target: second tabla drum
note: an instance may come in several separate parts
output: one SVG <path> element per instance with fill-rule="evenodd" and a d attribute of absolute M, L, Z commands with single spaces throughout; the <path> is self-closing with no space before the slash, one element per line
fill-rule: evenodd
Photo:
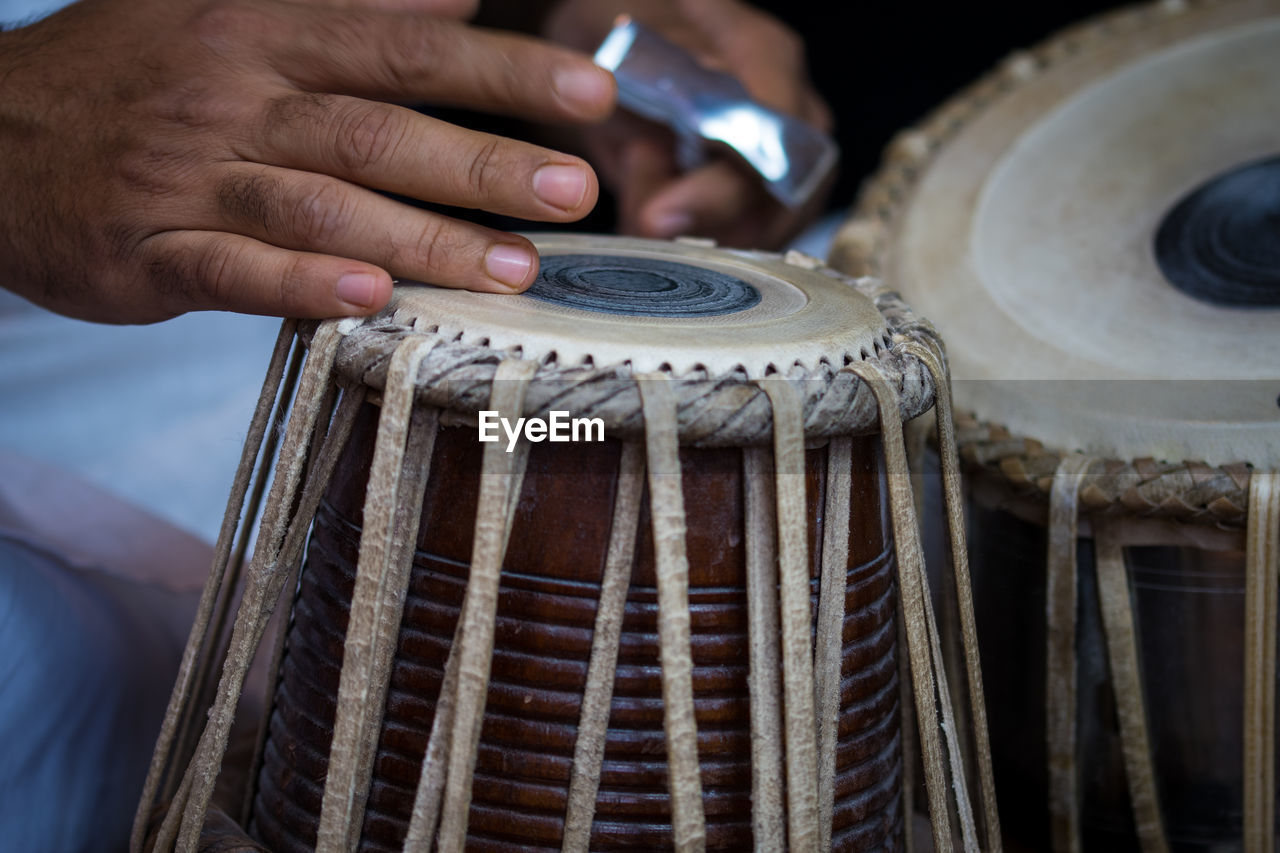
<path fill-rule="evenodd" d="M 1009 835 L 1037 849 L 1271 850 L 1275 839 L 1276 581 L 1280 524 L 1280 165 L 1280 4 L 1273 2 L 1166 2 L 1121 11 L 1081 25 L 1011 59 L 895 141 L 836 242 L 832 263 L 846 271 L 879 274 L 936 323 L 948 346 L 957 407 L 970 414 L 957 433 L 968 476 L 975 583 L 996 770 Z"/>

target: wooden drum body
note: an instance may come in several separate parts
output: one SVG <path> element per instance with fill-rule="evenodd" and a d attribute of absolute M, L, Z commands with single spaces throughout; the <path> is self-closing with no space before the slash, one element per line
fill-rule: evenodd
<path fill-rule="evenodd" d="M 541 444 L 531 450 L 499 590 L 493 667 L 476 767 L 467 845 L 470 850 L 560 850 L 574 747 L 607 551 L 621 445 L 614 441 L 591 445 Z M 682 451 L 682 479 L 686 511 L 693 677 L 708 849 L 741 850 L 751 847 L 751 762 L 742 451 L 733 447 Z M 254 813 L 256 835 L 274 851 L 307 850 L 313 847 L 333 722 L 344 627 L 355 577 L 361 511 L 377 413 L 365 411 L 317 518 L 286 650 Z M 366 815 L 362 849 L 400 850 L 467 577 L 481 459 L 474 427 L 445 427 L 438 434 Z M 893 848 L 900 836 L 900 720 L 894 578 L 877 438 L 856 438 L 847 576 L 833 849 Z M 642 512 L 627 602 L 591 849 L 663 849 L 671 847 L 657 626 L 656 576 L 646 508 Z M 821 553 L 827 451 L 817 447 L 806 458 L 810 554 Z M 811 605 L 817 614 L 819 580 L 814 562 Z"/>
<path fill-rule="evenodd" d="M 955 784 L 959 830 L 970 850 L 979 843 L 925 586 L 900 425 L 948 396 L 934 333 L 878 282 L 845 278 L 806 256 L 721 251 L 703 244 L 540 236 L 541 274 L 527 295 L 501 297 L 402 284 L 379 317 L 302 325 L 291 369 L 285 369 L 295 326 L 283 328 L 228 511 L 222 538 L 135 825 L 135 849 L 406 850 L 901 850 L 912 813 L 903 771 L 902 715 L 913 712 L 919 726 L 935 840 L 952 839 L 948 790 Z M 278 597 L 289 617 L 272 646 L 270 687 L 246 787 L 230 800 L 214 798 L 243 682 Z M 240 558 L 231 543 L 256 456 L 264 472 L 278 455 L 239 609 L 230 617 Z M 988 772 L 982 771 L 982 827 L 997 826 Z M 273 400 L 284 431 L 277 455 L 269 427 Z M 981 722 L 980 678 L 972 677 L 970 699 Z M 563 418 L 565 440 L 548 440 Z"/>
<path fill-rule="evenodd" d="M 1280 5 L 1273 1 L 1156 2 L 1092 20 L 1020 54 L 896 139 L 836 241 L 831 263 L 849 273 L 881 275 L 935 321 L 946 340 L 957 407 L 956 435 L 967 476 L 975 597 L 991 713 L 993 754 L 1010 840 L 1035 850 L 1274 850 L 1276 835 L 1276 618 L 1280 556 L 1280 152 Z"/>

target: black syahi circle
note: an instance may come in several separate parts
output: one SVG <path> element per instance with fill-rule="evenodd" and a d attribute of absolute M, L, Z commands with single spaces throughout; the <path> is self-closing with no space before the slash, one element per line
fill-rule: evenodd
<path fill-rule="evenodd" d="M 1155 236 L 1155 257 L 1165 277 L 1176 287 L 1195 298 L 1217 305 L 1244 307 L 1280 307 L 1280 156 L 1234 168 L 1210 179 L 1180 200 L 1164 217 Z"/>
<path fill-rule="evenodd" d="M 647 257 L 595 254 L 560 254 L 542 257 L 537 279 L 526 292 L 529 296 L 549 303 L 588 311 L 620 315 L 684 318 L 719 316 L 746 310 L 761 302 L 761 294 L 756 287 L 736 277 L 699 266 Z"/>

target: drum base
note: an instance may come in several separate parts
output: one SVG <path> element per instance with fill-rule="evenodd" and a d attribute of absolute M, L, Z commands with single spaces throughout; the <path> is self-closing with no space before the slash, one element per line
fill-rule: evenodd
<path fill-rule="evenodd" d="M 1242 850 L 1242 725 L 1243 677 L 1241 635 L 1244 590 L 1243 555 L 1165 546 L 1127 548 L 1126 557 L 1132 590 L 1158 795 L 1172 850 L 1221 853 Z M 1045 528 L 1011 514 L 971 503 L 969 536 L 994 762 L 1004 828 L 1012 843 L 1049 850 L 1045 726 Z M 1092 540 L 1080 539 L 1078 554 L 1078 718 L 1083 846 L 1087 850 L 1138 850 L 1099 608 Z"/>

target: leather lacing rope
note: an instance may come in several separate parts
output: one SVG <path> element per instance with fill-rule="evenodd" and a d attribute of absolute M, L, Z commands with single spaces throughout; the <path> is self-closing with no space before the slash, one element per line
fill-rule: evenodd
<path fill-rule="evenodd" d="M 1243 730 L 1244 846 L 1247 853 L 1268 853 L 1275 849 L 1275 731 L 1277 575 L 1280 571 L 1280 473 L 1254 470 L 1250 476 L 1246 536 L 1244 650 L 1245 689 Z M 1064 456 L 1054 477 L 1050 500 L 1048 540 L 1047 625 L 1048 629 L 1046 706 L 1053 850 L 1074 853 L 1081 851 L 1078 745 L 1076 739 L 1076 614 L 1078 582 L 1076 564 L 1078 518 L 1082 510 L 1080 495 L 1106 466 L 1102 461 L 1081 455 Z M 1142 684 L 1133 604 L 1124 557 L 1121 520 L 1105 517 L 1093 519 L 1099 599 L 1126 774 L 1138 837 L 1144 853 L 1161 853 L 1170 849 L 1161 814 Z"/>
<path fill-rule="evenodd" d="M 438 423 L 438 411 L 427 409 L 413 411 L 412 380 L 424 356 L 439 342 L 428 335 L 406 343 L 396 352 L 378 426 L 364 510 L 364 525 L 339 684 L 329 773 L 324 790 L 317 842 L 318 851 L 353 848 L 361 822 L 371 777 L 360 769 L 372 765 L 409 577 L 413 546 L 416 541 L 420 515 L 409 495 L 422 495 Z"/>
<path fill-rule="evenodd" d="M 1270 853 L 1275 850 L 1275 751 L 1277 592 L 1280 586 L 1277 576 L 1280 571 L 1280 472 L 1254 472 L 1250 482 L 1250 509 L 1246 535 L 1245 651 L 1244 756 L 1244 837 L 1246 853 Z"/>
<path fill-rule="evenodd" d="M 285 375 L 285 363 L 296 334 L 296 323 L 287 320 L 280 329 L 260 395 L 254 411 L 233 483 L 229 502 L 215 547 L 210 575 L 203 589 L 191 630 L 145 782 L 130 840 L 130 849 L 137 852 L 143 847 L 152 805 L 156 801 L 178 737 L 183 713 L 196 704 L 190 700 L 202 659 L 199 654 L 215 610 L 231 554 L 237 526 L 252 476 L 253 468 L 267 430 L 268 420 Z M 292 393 L 292 387 L 284 389 L 286 397 Z M 254 505 L 249 514 L 256 515 L 258 508 Z M 189 755 L 188 751 L 179 749 L 178 755 Z M 166 799 L 173 794 L 166 790 Z"/>
<path fill-rule="evenodd" d="M 935 339 L 928 339 L 932 346 L 926 347 L 915 341 L 907 343 L 903 350 L 916 356 L 927 367 L 936 390 L 935 404 L 937 436 L 944 493 L 944 508 L 957 608 L 959 614 L 963 654 L 981 801 L 981 811 L 986 831 L 985 841 L 989 850 L 1000 850 L 999 823 L 978 643 L 977 628 L 964 532 L 963 501 L 950 384 L 941 353 Z"/>
<path fill-rule="evenodd" d="M 849 549 L 847 524 L 824 524 L 816 637 L 812 644 L 804 472 L 806 396 L 798 381 L 778 376 L 754 382 L 771 408 L 772 447 L 745 447 L 743 457 L 746 491 L 753 827 L 757 850 L 819 850 L 831 844 L 845 572 Z M 155 849 L 196 850 L 247 669 L 282 590 L 295 591 L 305 535 L 366 392 L 350 388 L 334 401 L 335 356 L 352 323 L 321 324 L 303 368 L 208 721 L 194 745 L 177 742 L 201 666 L 210 671 L 220 651 L 209 641 L 210 626 L 225 584 L 232 539 L 275 398 L 283 409 L 292 393 L 283 376 L 294 327 L 283 327 L 236 481 L 219 545 L 135 824 L 134 849 L 140 850 L 165 769 L 187 761 L 157 835 Z M 706 833 L 697 753 L 680 446 L 678 381 L 660 373 L 635 377 L 644 424 L 643 441 L 624 441 L 608 554 L 566 810 L 564 850 L 585 850 L 590 832 L 643 487 L 648 486 L 658 585 L 658 626 L 674 840 L 677 851 L 704 850 Z M 424 366 L 444 345 L 436 335 L 423 329 L 400 336 L 386 371 L 366 501 L 357 576 L 345 641 L 328 775 L 321 806 L 317 851 L 352 851 L 358 844 L 430 459 L 441 410 L 417 404 Z M 872 360 L 849 363 L 839 371 L 872 396 L 883 442 L 912 693 L 919 726 L 935 848 L 952 849 L 952 796 L 964 850 L 1000 850 L 954 451 L 943 454 L 945 492 L 978 768 L 982 842 L 970 795 L 921 553 L 902 433 L 902 382 L 913 395 L 934 388 L 943 445 L 951 443 L 950 397 L 939 353 L 898 335 L 893 364 L 923 364 L 914 375 Z M 529 448 L 521 440 L 512 454 L 497 442 L 484 448 L 470 573 L 412 808 L 406 850 L 460 851 L 463 847 L 492 654 L 499 580 Z M 510 418 L 526 412 L 539 364 L 507 357 L 493 368 L 486 406 Z M 850 441 L 842 436 L 829 442 L 827 517 L 848 518 L 850 498 Z"/>
<path fill-rule="evenodd" d="M 312 469 L 303 489 L 303 476 L 322 401 L 327 398 L 337 341 L 352 326 L 352 321 L 333 321 L 322 325 L 312 343 L 280 450 L 278 466 L 268 494 L 253 558 L 246 572 L 245 585 L 216 695 L 208 719 L 158 832 L 154 849 L 195 849 L 226 748 L 234 713 L 248 669 L 284 583 L 301 559 L 306 534 L 340 447 L 335 441 Z M 206 642 L 210 620 L 219 595 L 231 593 L 222 586 L 230 554 L 229 542 L 242 508 L 253 463 L 266 430 L 266 413 L 283 377 L 282 351 L 287 351 L 294 332 L 288 320 L 282 329 L 236 476 L 210 578 L 205 587 L 147 781 L 133 830 L 133 845 L 139 849 L 145 836 L 152 800 L 169 760 L 179 723 L 194 682 L 196 654 L 215 653 Z M 279 397 L 286 401 L 288 388 Z"/>

